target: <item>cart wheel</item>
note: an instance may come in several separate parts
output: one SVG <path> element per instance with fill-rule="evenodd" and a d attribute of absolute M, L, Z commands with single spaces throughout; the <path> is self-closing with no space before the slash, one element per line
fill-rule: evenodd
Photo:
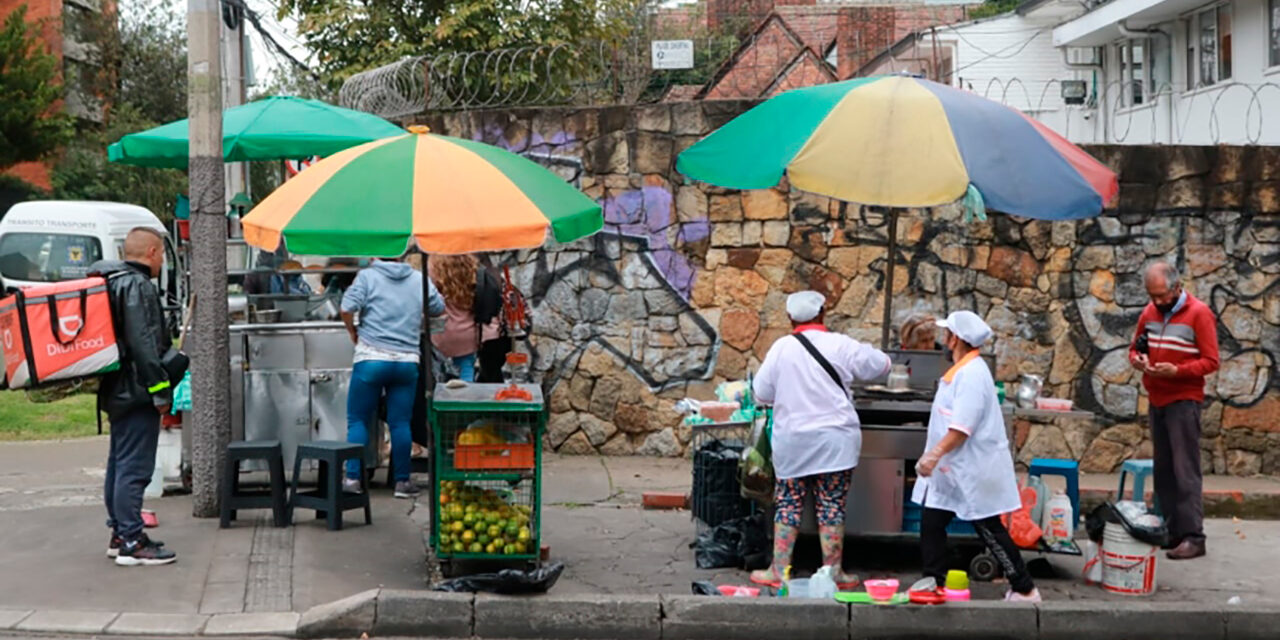
<path fill-rule="evenodd" d="M 988 552 L 984 551 L 972 559 L 969 570 L 972 577 L 976 580 L 984 582 L 988 582 L 1000 576 L 1001 572 L 999 564 L 994 557 Z"/>

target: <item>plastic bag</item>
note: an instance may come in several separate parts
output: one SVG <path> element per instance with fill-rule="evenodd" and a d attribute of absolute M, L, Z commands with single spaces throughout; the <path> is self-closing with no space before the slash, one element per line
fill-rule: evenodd
<path fill-rule="evenodd" d="M 755 440 L 755 444 L 744 451 L 738 468 L 738 479 L 742 497 L 754 501 L 763 507 L 772 506 L 774 498 L 775 475 L 771 460 L 771 436 L 772 424 L 770 419 L 760 428 Z"/>
<path fill-rule="evenodd" d="M 176 416 L 179 412 L 192 411 L 191 375 L 190 371 L 187 371 L 181 381 L 174 389 L 171 413 Z"/>
<path fill-rule="evenodd" d="M 1024 549 L 1035 549 L 1044 532 L 1032 519 L 1030 514 L 1037 501 L 1037 490 L 1030 487 L 1023 487 L 1020 492 L 1022 508 L 1003 517 L 1004 523 L 1012 539 L 1017 546 Z"/>
<path fill-rule="evenodd" d="M 1084 554 L 1085 562 L 1083 570 L 1083 579 L 1086 584 L 1092 585 L 1101 583 L 1102 579 L 1102 566 L 1100 560 L 1100 546 L 1092 540 L 1088 540 L 1085 544 Z"/>
<path fill-rule="evenodd" d="M 715 584 L 710 581 L 693 581 L 691 587 L 693 595 L 712 596 L 720 596 L 721 594 Z"/>
<path fill-rule="evenodd" d="M 1096 543 L 1101 544 L 1105 525 L 1109 522 L 1120 523 L 1133 538 L 1142 542 L 1159 547 L 1165 546 L 1168 541 L 1168 531 L 1165 522 L 1157 516 L 1146 511 L 1145 505 L 1141 503 L 1128 503 L 1121 507 L 1106 501 L 1090 512 L 1086 518 L 1086 528 L 1089 538 Z"/>
<path fill-rule="evenodd" d="M 452 592 L 487 592 L 506 595 L 545 593 L 554 586 L 564 569 L 564 563 L 556 563 L 548 566 L 528 571 L 508 569 L 495 573 L 478 574 L 448 580 L 434 586 L 433 591 Z"/>
<path fill-rule="evenodd" d="M 696 566 L 700 569 L 729 568 L 738 568 L 751 570 L 765 568 L 770 562 L 769 524 L 765 519 L 764 514 L 760 513 L 747 517 L 727 521 L 701 534 L 691 546 L 695 549 Z"/>

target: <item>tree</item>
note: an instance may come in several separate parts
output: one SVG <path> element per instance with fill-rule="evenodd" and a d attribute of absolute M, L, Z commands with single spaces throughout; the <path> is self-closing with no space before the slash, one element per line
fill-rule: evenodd
<path fill-rule="evenodd" d="M 430 56 L 458 52 L 487 52 L 505 48 L 595 42 L 618 43 L 641 20 L 648 3 L 644 0 L 423 0 L 415 3 L 401 0 L 281 0 L 280 17 L 296 15 L 303 40 L 317 54 L 322 74 L 337 84 L 354 74 L 411 56 Z"/>
<path fill-rule="evenodd" d="M 23 162 L 40 160 L 57 149 L 72 136 L 71 118 L 57 109 L 62 93 L 58 78 L 58 60 L 46 52 L 26 22 L 27 5 L 21 5 L 6 18 L 0 32 L 0 168 Z"/>
<path fill-rule="evenodd" d="M 55 198 L 73 200 L 101 200 L 136 204 L 144 207 L 166 220 L 172 217 L 178 195 L 187 193 L 187 174 L 182 171 L 138 167 L 108 162 L 105 150 L 108 145 L 126 134 L 153 127 L 159 124 L 143 117 L 137 107 L 129 103 L 118 103 L 111 109 L 107 125 L 100 129 L 88 129 L 73 143 L 68 146 L 52 174 L 53 194 Z"/>
<path fill-rule="evenodd" d="M 67 147 L 52 174 L 53 196 L 63 199 L 105 200 L 138 204 L 166 219 L 172 214 L 178 195 L 187 192 L 186 172 L 128 166 L 107 161 L 106 147 L 125 135 L 187 117 L 187 64 L 185 26 L 182 17 L 159 3 L 131 3 L 116 25 L 116 16 L 108 13 L 98 17 L 85 33 L 97 47 L 99 59 L 98 74 L 92 85 L 93 90 L 108 106 L 103 127 L 85 127 Z"/>

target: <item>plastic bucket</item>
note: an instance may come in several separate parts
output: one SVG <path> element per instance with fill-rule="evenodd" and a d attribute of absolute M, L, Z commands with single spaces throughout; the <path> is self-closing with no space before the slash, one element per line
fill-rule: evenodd
<path fill-rule="evenodd" d="M 787 583 L 788 589 L 787 598 L 810 598 L 809 591 L 810 579 L 806 578 L 792 579 Z"/>
<path fill-rule="evenodd" d="M 1155 546 L 1141 542 L 1131 537 L 1120 523 L 1107 523 L 1104 530 L 1103 543 L 1101 552 L 1102 574 L 1102 587 L 1109 592 L 1127 595 L 1150 595 L 1156 591 L 1156 567 L 1158 550 Z"/>

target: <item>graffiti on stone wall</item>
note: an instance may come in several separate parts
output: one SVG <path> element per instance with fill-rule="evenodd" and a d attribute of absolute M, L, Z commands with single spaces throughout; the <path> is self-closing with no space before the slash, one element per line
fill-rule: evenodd
<path fill-rule="evenodd" d="M 498 260 L 512 268 L 519 287 L 528 294 L 535 315 L 531 350 L 535 369 L 544 373 L 543 384 L 549 391 L 577 367 L 583 351 L 596 343 L 652 389 L 660 390 L 678 383 L 707 377 L 714 365 L 718 345 L 715 328 L 687 302 L 695 273 L 694 264 L 674 247 L 676 243 L 699 242 L 710 233 L 706 222 L 676 225 L 671 190 L 661 185 L 643 185 L 605 197 L 602 202 L 606 229 L 590 239 L 533 252 L 507 253 Z M 473 138 L 517 152 L 543 165 L 580 188 L 584 170 L 581 158 L 572 154 L 575 137 L 561 131 L 545 137 L 535 132 L 512 144 L 497 127 L 490 127 Z"/>

